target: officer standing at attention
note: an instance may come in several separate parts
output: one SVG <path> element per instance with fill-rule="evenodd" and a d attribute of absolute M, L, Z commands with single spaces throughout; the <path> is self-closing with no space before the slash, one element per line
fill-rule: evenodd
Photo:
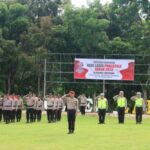
<path fill-rule="evenodd" d="M 70 134 L 74 133 L 75 127 L 76 113 L 77 113 L 78 105 L 78 101 L 75 97 L 75 93 L 74 91 L 70 91 L 68 94 L 63 96 L 62 98 L 64 101 L 64 102 L 67 106 L 67 111 L 68 123 L 68 127 L 69 131 L 68 134 Z"/>
<path fill-rule="evenodd" d="M 53 118 L 53 122 L 56 122 L 57 121 L 57 117 L 58 105 L 58 98 L 55 94 L 54 99 L 53 112 L 53 116 L 54 114 Z"/>
<path fill-rule="evenodd" d="M 142 117 L 144 102 L 144 100 L 141 96 L 141 92 L 137 92 L 136 96 L 131 97 L 131 100 L 135 101 L 135 105 L 136 115 L 136 124 L 141 124 L 142 122 Z"/>
<path fill-rule="evenodd" d="M 99 120 L 99 124 L 105 124 L 105 119 L 106 111 L 108 108 L 108 104 L 107 100 L 104 96 L 104 93 L 101 93 L 99 98 L 98 99 L 98 104 L 97 102 L 98 108 L 98 112 Z"/>
<path fill-rule="evenodd" d="M 2 120 L 2 113 L 3 109 L 2 111 L 3 105 L 3 98 L 4 97 L 0 96 L 0 123 Z"/>
<path fill-rule="evenodd" d="M 35 122 L 37 118 L 36 117 L 36 111 L 37 105 L 36 107 L 38 99 L 38 98 L 34 92 L 32 98 L 34 100 L 33 113 L 33 122 Z"/>
<path fill-rule="evenodd" d="M 80 106 L 80 111 L 82 115 L 85 115 L 85 111 L 87 103 L 87 96 L 86 98 L 85 94 L 83 94 L 78 97 L 78 98 Z"/>
<path fill-rule="evenodd" d="M 53 98 L 52 94 L 48 94 L 50 95 L 46 98 L 47 102 L 47 117 L 48 123 L 51 123 L 53 120 L 53 112 L 54 100 L 54 96 Z"/>
<path fill-rule="evenodd" d="M 64 104 L 62 99 L 59 95 L 58 98 L 58 106 L 57 117 L 57 121 L 61 121 L 61 116 L 62 110 L 64 106 Z"/>
<path fill-rule="evenodd" d="M 124 92 L 122 91 L 120 91 L 119 94 L 113 97 L 114 100 L 117 101 L 118 113 L 118 118 L 119 124 L 124 124 L 125 109 L 127 106 L 127 100 L 125 96 L 124 98 Z"/>
<path fill-rule="evenodd" d="M 12 101 L 12 106 L 11 119 L 12 122 L 15 122 L 16 113 L 17 105 L 17 99 L 15 98 L 15 94 L 11 95 L 10 97 Z"/>
<path fill-rule="evenodd" d="M 27 106 L 26 113 L 26 117 L 27 123 L 29 123 L 33 122 L 33 113 L 34 105 L 35 101 L 34 103 L 34 98 L 33 98 L 31 93 L 27 94 L 29 95 L 24 96 L 24 97 L 26 101 Z"/>
<path fill-rule="evenodd" d="M 38 122 L 42 121 L 41 120 L 42 111 L 44 106 L 43 107 L 43 102 L 40 97 L 39 99 L 38 97 L 38 101 L 36 101 L 36 117 Z"/>
<path fill-rule="evenodd" d="M 5 118 L 5 120 L 6 124 L 10 123 L 11 119 L 12 103 L 12 101 L 9 97 L 9 95 L 6 95 L 4 98 L 3 107 Z"/>
<path fill-rule="evenodd" d="M 17 105 L 16 118 L 17 122 L 20 122 L 22 115 L 23 104 L 22 100 L 20 96 L 16 96 L 16 97 L 18 100 L 17 101 Z"/>

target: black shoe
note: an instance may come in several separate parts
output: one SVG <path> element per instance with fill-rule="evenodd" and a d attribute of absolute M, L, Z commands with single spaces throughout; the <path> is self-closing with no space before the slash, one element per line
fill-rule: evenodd
<path fill-rule="evenodd" d="M 74 130 L 72 130 L 71 132 L 73 135 L 74 131 Z"/>
<path fill-rule="evenodd" d="M 72 132 L 73 131 L 69 130 L 68 134 L 71 134 Z"/>

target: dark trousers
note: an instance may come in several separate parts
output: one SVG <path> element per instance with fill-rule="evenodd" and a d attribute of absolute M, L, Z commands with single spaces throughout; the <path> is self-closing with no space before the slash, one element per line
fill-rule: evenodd
<path fill-rule="evenodd" d="M 37 118 L 36 117 L 36 109 L 33 109 L 33 121 L 35 122 Z"/>
<path fill-rule="evenodd" d="M 36 115 L 37 121 L 41 121 L 41 117 L 42 111 L 40 110 L 36 110 Z"/>
<path fill-rule="evenodd" d="M 58 109 L 57 114 L 57 121 L 60 121 L 61 119 L 61 117 L 62 109 Z"/>
<path fill-rule="evenodd" d="M 136 107 L 136 123 L 141 123 L 142 121 L 142 111 L 143 111 L 142 107 Z"/>
<path fill-rule="evenodd" d="M 52 109 L 48 109 L 47 112 L 47 118 L 48 122 L 52 122 L 54 119 L 53 118 L 54 114 L 53 116 L 53 110 Z"/>
<path fill-rule="evenodd" d="M 16 110 L 14 108 L 11 112 L 11 121 L 14 122 L 15 122 Z"/>
<path fill-rule="evenodd" d="M 10 123 L 11 117 L 11 110 L 4 110 L 5 120 L 6 123 Z"/>
<path fill-rule="evenodd" d="M 5 110 L 2 110 L 3 119 L 4 123 L 6 121 Z"/>
<path fill-rule="evenodd" d="M 99 121 L 99 123 L 105 123 L 105 121 L 106 109 L 98 109 Z"/>
<path fill-rule="evenodd" d="M 125 107 L 118 107 L 118 122 L 120 123 L 124 123 L 125 109 Z"/>
<path fill-rule="evenodd" d="M 86 106 L 80 106 L 80 111 L 82 115 L 85 115 L 85 110 Z"/>
<path fill-rule="evenodd" d="M 18 122 L 20 122 L 22 114 L 22 109 L 17 109 L 16 114 L 17 123 Z"/>
<path fill-rule="evenodd" d="M 56 122 L 57 120 L 57 109 L 55 109 L 54 111 L 53 109 L 53 113 L 54 117 L 53 115 L 53 121 Z"/>
<path fill-rule="evenodd" d="M 76 110 L 69 110 L 67 111 L 68 123 L 68 127 L 69 131 L 74 131 L 75 130 L 75 126 L 76 114 Z"/>
<path fill-rule="evenodd" d="M 33 122 L 33 108 L 27 108 L 26 115 L 27 122 Z"/>
<path fill-rule="evenodd" d="M 0 123 L 2 120 L 2 109 L 0 109 Z"/>

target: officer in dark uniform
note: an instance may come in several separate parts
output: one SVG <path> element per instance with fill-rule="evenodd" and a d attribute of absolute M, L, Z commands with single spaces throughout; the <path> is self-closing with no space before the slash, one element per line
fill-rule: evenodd
<path fill-rule="evenodd" d="M 70 134 L 74 133 L 75 127 L 76 113 L 77 113 L 78 105 L 78 101 L 75 97 L 75 93 L 74 91 L 70 91 L 68 94 L 63 96 L 62 98 L 64 101 L 64 102 L 67 106 L 67 111 L 68 125 L 68 130 L 69 130 L 68 134 Z"/>

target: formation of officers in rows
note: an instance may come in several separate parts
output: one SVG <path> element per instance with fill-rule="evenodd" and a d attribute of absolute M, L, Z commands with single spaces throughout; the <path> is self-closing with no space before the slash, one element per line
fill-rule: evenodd
<path fill-rule="evenodd" d="M 85 111 L 87 103 L 87 97 L 83 94 L 81 95 L 77 98 L 75 98 L 75 93 L 74 91 L 70 91 L 69 93 L 61 97 L 62 96 L 57 96 L 50 94 L 43 99 L 47 101 L 47 119 L 49 123 L 59 121 L 61 120 L 61 113 L 64 106 L 65 105 L 67 109 L 68 125 L 69 134 L 74 132 L 75 129 L 75 125 L 76 115 L 78 109 L 78 105 L 80 105 L 80 110 L 82 115 L 85 115 Z M 2 115 L 3 117 L 4 122 L 8 123 L 17 121 L 18 123 L 21 119 L 21 117 L 23 106 L 23 102 L 21 97 L 13 94 L 14 95 L 5 95 L 0 97 L 0 122 L 2 119 Z M 43 100 L 32 93 L 28 93 L 30 94 L 24 96 L 23 98 L 25 102 L 26 108 L 26 117 L 27 123 L 35 122 L 37 119 L 37 121 L 41 121 L 41 117 L 42 111 L 44 108 L 44 104 Z M 117 102 L 118 112 L 118 123 L 119 123 L 123 124 L 124 122 L 125 110 L 127 106 L 127 100 L 125 96 L 123 91 L 120 91 L 118 95 L 114 96 L 113 99 Z M 99 120 L 99 124 L 104 124 L 105 122 L 105 118 L 106 112 L 108 108 L 108 103 L 106 98 L 105 97 L 104 93 L 101 93 L 100 95 L 96 97 L 97 101 L 98 112 Z M 142 121 L 142 114 L 144 102 L 140 92 L 137 92 L 136 96 L 131 97 L 131 100 L 135 101 L 136 119 L 136 123 L 141 125 Z"/>

